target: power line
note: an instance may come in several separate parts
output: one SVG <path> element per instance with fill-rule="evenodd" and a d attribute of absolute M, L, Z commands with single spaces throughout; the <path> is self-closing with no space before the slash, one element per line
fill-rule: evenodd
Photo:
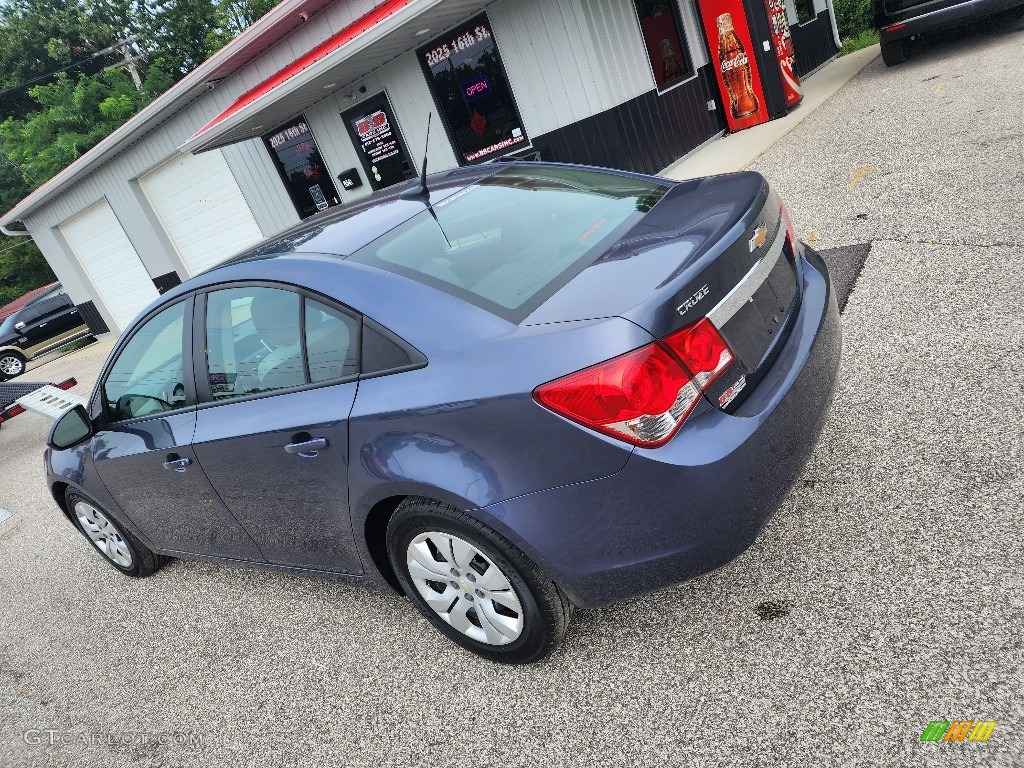
<path fill-rule="evenodd" d="M 0 91 L 0 97 L 28 86 L 49 78 L 57 74 L 71 70 L 104 54 L 119 50 L 119 46 L 125 46 L 129 43 L 141 39 L 141 34 L 135 34 L 130 37 L 104 49 L 96 52 L 86 58 L 68 65 L 62 68 L 23 82 Z"/>
<path fill-rule="evenodd" d="M 6 248 L 0 249 L 0 254 L 32 241 L 32 237 L 26 237 L 17 242 L 13 245 L 9 246 Z"/>

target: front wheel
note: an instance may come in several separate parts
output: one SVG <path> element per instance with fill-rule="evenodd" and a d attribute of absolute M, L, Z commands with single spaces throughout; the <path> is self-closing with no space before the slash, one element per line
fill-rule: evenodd
<path fill-rule="evenodd" d="M 439 502 L 413 498 L 402 503 L 390 521 L 387 536 L 390 561 L 405 593 L 432 625 L 455 643 L 489 660 L 511 664 L 524 664 L 542 660 L 563 638 L 574 610 L 570 601 L 523 552 L 499 534 L 464 513 Z"/>
<path fill-rule="evenodd" d="M 20 375 L 24 372 L 27 358 L 11 349 L 0 354 L 0 381 L 10 379 Z"/>
<path fill-rule="evenodd" d="M 66 492 L 66 503 L 72 514 L 76 526 L 108 564 L 128 577 L 145 577 L 153 574 L 167 561 L 166 557 L 154 553 L 134 536 L 118 524 L 114 518 L 97 503 L 77 492 L 70 489 Z"/>
<path fill-rule="evenodd" d="M 904 63 L 908 57 L 905 39 L 897 39 L 899 40 L 882 41 L 880 45 L 882 58 L 885 65 L 889 67 Z"/>

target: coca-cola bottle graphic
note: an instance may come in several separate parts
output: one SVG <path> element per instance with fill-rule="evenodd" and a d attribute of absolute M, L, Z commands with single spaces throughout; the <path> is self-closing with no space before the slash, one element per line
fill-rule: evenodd
<path fill-rule="evenodd" d="M 717 19 L 719 34 L 719 58 L 722 75 L 729 95 L 731 113 L 734 119 L 744 118 L 759 111 L 759 103 L 753 88 L 749 58 L 735 30 L 731 13 L 722 13 Z"/>

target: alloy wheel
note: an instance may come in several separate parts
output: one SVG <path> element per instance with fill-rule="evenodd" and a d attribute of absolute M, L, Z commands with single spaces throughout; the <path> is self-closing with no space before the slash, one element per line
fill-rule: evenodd
<path fill-rule="evenodd" d="M 0 374 L 10 377 L 16 376 L 21 374 L 24 368 L 24 364 L 20 358 L 12 355 L 0 356 Z"/>
<path fill-rule="evenodd" d="M 88 537 L 107 558 L 121 568 L 130 568 L 133 564 L 133 557 L 131 549 L 119 531 L 108 517 L 95 507 L 83 501 L 78 501 L 75 505 L 75 513 L 83 530 Z"/>
<path fill-rule="evenodd" d="M 476 641 L 496 646 L 507 645 L 520 637 L 524 628 L 524 610 L 520 599 L 507 576 L 491 560 L 472 544 L 448 533 L 432 531 L 419 534 L 408 545 L 406 559 L 409 575 L 419 594 L 435 613 L 459 632 Z"/>

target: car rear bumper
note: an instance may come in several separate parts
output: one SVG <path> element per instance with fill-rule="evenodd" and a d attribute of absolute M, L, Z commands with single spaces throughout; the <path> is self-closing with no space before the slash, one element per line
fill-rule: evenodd
<path fill-rule="evenodd" d="M 826 418 L 837 378 L 841 352 L 841 328 L 837 304 L 823 260 L 808 248 L 801 263 L 803 302 L 795 325 L 772 369 L 733 416 L 711 408 L 695 416 L 671 442 L 658 449 L 637 449 L 621 471 L 609 477 L 527 495 L 486 507 L 486 511 L 553 577 L 579 607 L 595 607 L 635 596 L 709 572 L 735 558 L 748 548 L 790 489 L 810 455 Z"/>
<path fill-rule="evenodd" d="M 880 40 L 886 42 L 907 38 L 915 35 L 952 28 L 962 22 L 1002 12 L 1024 4 L 1024 0 L 969 0 L 951 6 L 927 12 L 924 6 L 903 11 L 904 18 L 891 20 L 880 27 Z"/>

